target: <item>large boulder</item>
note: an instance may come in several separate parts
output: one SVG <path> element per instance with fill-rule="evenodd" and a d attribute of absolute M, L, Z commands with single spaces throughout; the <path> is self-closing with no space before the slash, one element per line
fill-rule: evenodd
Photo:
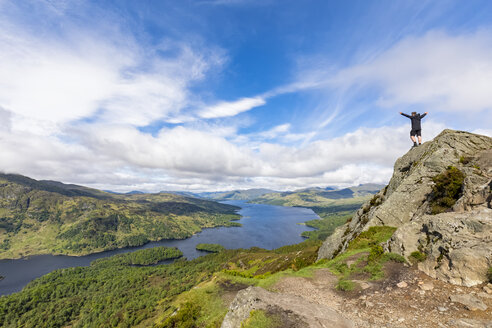
<path fill-rule="evenodd" d="M 426 215 L 414 221 L 404 225 L 397 230 L 389 242 L 388 249 L 408 257 L 413 252 L 417 251 L 426 254 L 426 260 L 418 264 L 419 269 L 432 277 L 459 285 L 470 287 L 481 283 L 485 281 L 488 268 L 492 266 L 492 209 L 486 208 L 481 208 L 461 213 L 452 212 L 433 215 Z"/>
<path fill-rule="evenodd" d="M 485 136 L 459 131 L 445 130 L 433 140 L 411 150 L 396 161 L 393 175 L 388 185 L 357 211 L 351 221 L 340 227 L 324 242 L 318 254 L 318 258 L 332 258 L 345 249 L 351 241 L 363 231 L 372 226 L 386 225 L 399 228 L 385 247 L 407 257 L 414 251 L 422 251 L 428 255 L 427 261 L 421 264 L 420 268 L 429 275 L 457 284 L 470 286 L 486 280 L 484 267 L 490 264 L 492 249 L 490 242 L 490 218 L 492 175 L 492 138 Z M 449 213 L 431 215 L 432 190 L 435 183 L 433 178 L 447 170 L 451 166 L 457 167 L 465 176 L 461 196 Z M 429 238 L 429 229 L 441 238 Z"/>
<path fill-rule="evenodd" d="M 259 310 L 263 311 L 268 315 L 275 316 L 280 325 L 287 328 L 307 327 L 316 328 L 328 327 L 335 328 L 350 328 L 354 325 L 334 310 L 324 305 L 310 302 L 303 298 L 295 295 L 269 292 L 262 288 L 258 287 L 249 287 L 239 292 L 231 304 L 221 326 L 223 328 L 234 328 L 241 327 L 248 318 L 253 310 Z"/>

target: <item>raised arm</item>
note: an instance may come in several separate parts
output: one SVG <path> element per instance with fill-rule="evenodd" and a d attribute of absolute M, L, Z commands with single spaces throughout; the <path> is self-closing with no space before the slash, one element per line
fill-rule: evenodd
<path fill-rule="evenodd" d="M 428 113 L 429 112 L 425 112 L 424 114 L 419 117 L 421 118 L 425 117 Z"/>
<path fill-rule="evenodd" d="M 400 112 L 400 114 L 406 117 L 411 118 L 411 116 L 407 114 Z"/>

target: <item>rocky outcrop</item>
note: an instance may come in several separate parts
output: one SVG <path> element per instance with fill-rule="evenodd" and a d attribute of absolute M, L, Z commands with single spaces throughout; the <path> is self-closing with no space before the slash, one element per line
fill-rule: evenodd
<path fill-rule="evenodd" d="M 347 248 L 349 242 L 370 226 L 381 225 L 397 227 L 395 234 L 385 246 L 387 250 L 398 253 L 408 258 L 412 252 L 419 251 L 427 255 L 426 260 L 418 265 L 420 269 L 431 276 L 460 285 L 470 286 L 486 281 L 486 269 L 492 265 L 492 216 L 491 212 L 492 188 L 492 138 L 460 131 L 445 130 L 433 140 L 411 150 L 396 161 L 392 178 L 389 184 L 358 210 L 350 222 L 339 228 L 324 242 L 318 254 L 318 258 L 331 258 Z M 451 166 L 458 168 L 464 175 L 461 196 L 447 213 L 431 215 L 431 205 L 433 196 L 434 177 L 446 171 Z"/>
<path fill-rule="evenodd" d="M 432 277 L 459 285 L 470 287 L 484 282 L 488 268 L 492 266 L 492 209 L 482 208 L 462 213 L 451 212 L 434 215 L 425 215 L 417 220 L 404 225 L 397 230 L 389 243 L 389 250 L 408 256 L 414 251 L 419 251 L 427 255 L 427 259 L 423 262 L 418 264 L 419 269 Z"/>
<path fill-rule="evenodd" d="M 305 327 L 320 328 L 324 327 L 339 328 L 349 328 L 354 326 L 351 322 L 332 309 L 324 305 L 307 301 L 306 299 L 295 295 L 269 292 L 262 288 L 256 287 L 249 287 L 239 292 L 234 300 L 231 304 L 228 312 L 221 326 L 223 328 L 234 328 L 241 327 L 245 320 L 249 318 L 251 311 L 256 310 L 260 310 L 265 311 L 267 315 L 275 316 L 281 327 Z"/>

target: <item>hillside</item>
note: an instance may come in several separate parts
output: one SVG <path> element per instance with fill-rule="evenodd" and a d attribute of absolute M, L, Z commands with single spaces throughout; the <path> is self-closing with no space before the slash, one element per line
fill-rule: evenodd
<path fill-rule="evenodd" d="M 142 245 L 150 241 L 165 239 L 180 239 L 188 237 L 206 227 L 225 226 L 239 224 L 231 221 L 240 218 L 235 212 L 237 207 L 205 200 L 171 194 L 135 194 L 125 195 L 113 194 L 81 186 L 65 184 L 53 181 L 39 181 L 18 175 L 0 174 L 0 258 L 16 258 L 29 255 L 50 253 L 55 254 L 82 255 L 117 248 Z"/>

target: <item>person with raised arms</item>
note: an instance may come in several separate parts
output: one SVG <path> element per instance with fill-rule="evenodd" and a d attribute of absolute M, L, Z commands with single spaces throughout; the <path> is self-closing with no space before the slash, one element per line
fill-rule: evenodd
<path fill-rule="evenodd" d="M 420 114 L 412 111 L 411 115 L 410 115 L 400 112 L 400 114 L 411 119 L 412 128 L 410 132 L 410 137 L 414 144 L 413 147 L 417 147 L 417 143 L 416 136 L 418 137 L 418 145 L 421 145 L 422 141 L 421 132 L 421 119 L 426 116 L 428 112 L 423 113 L 425 114 Z"/>

